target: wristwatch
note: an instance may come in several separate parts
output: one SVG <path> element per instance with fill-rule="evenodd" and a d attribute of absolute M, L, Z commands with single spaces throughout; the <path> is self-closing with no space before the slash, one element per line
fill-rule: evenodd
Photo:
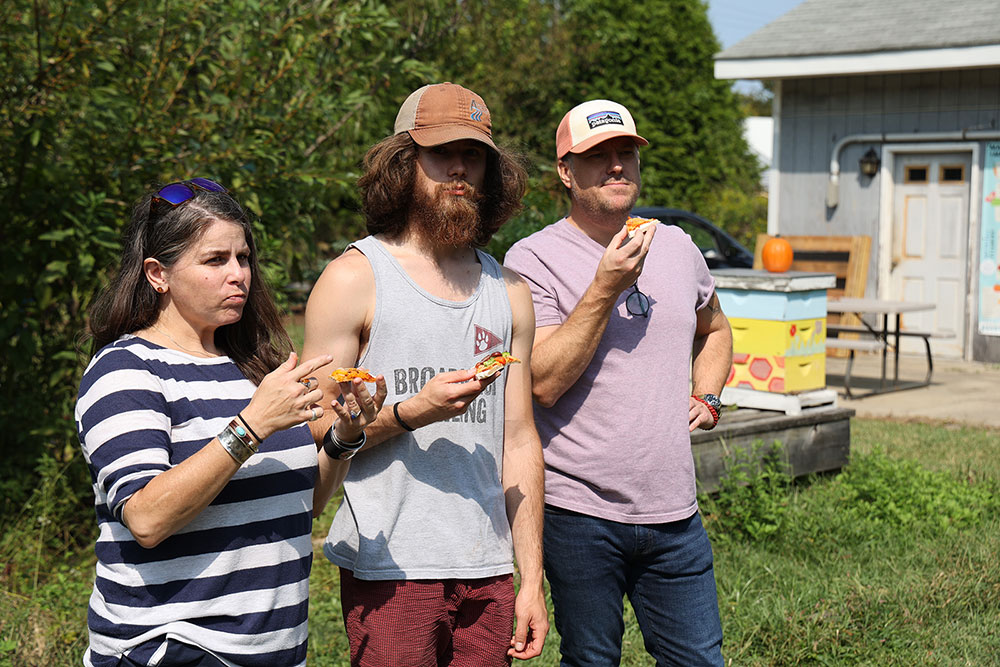
<path fill-rule="evenodd" d="M 713 394 L 702 394 L 698 396 L 703 399 L 710 407 L 714 408 L 717 412 L 721 412 L 722 405 L 719 397 Z"/>
<path fill-rule="evenodd" d="M 721 414 L 721 402 L 718 396 L 711 394 L 703 394 L 699 395 L 694 395 L 693 398 L 708 407 L 713 419 L 713 423 L 709 430 L 718 424 Z"/>

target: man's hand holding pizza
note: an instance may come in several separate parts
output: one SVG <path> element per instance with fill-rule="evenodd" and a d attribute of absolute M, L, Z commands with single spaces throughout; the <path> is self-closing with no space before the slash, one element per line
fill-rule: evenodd
<path fill-rule="evenodd" d="M 450 419 L 463 414 L 471 403 L 491 384 L 495 381 L 499 374 L 487 378 L 475 379 L 475 369 L 461 369 L 438 374 L 431 378 L 417 394 L 398 402 L 396 409 L 402 421 L 401 426 L 413 429 L 433 423 Z"/>
<path fill-rule="evenodd" d="M 656 230 L 655 226 L 644 227 L 631 236 L 627 227 L 623 226 L 621 230 L 615 234 L 600 260 L 592 286 L 609 298 L 617 299 L 619 294 L 635 284 L 642 271 L 645 258 Z"/>

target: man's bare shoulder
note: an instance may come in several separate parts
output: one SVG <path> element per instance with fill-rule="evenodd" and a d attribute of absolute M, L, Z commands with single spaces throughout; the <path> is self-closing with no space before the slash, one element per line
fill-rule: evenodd
<path fill-rule="evenodd" d="M 330 262 L 315 283 L 307 301 L 305 311 L 306 342 L 308 348 L 310 343 L 322 341 L 343 331 L 347 331 L 352 336 L 357 337 L 370 320 L 375 294 L 375 281 L 369 262 L 361 252 L 351 249 Z M 328 345 L 323 349 L 330 349 Z"/>
<path fill-rule="evenodd" d="M 320 290 L 334 289 L 341 290 L 345 289 L 357 290 L 374 285 L 374 277 L 370 263 L 363 253 L 356 249 L 351 248 L 341 255 L 329 262 L 315 284 L 313 291 Z"/>
<path fill-rule="evenodd" d="M 517 272 L 506 266 L 501 265 L 501 269 L 505 284 L 509 288 L 517 288 L 521 286 L 527 286 L 527 284 L 523 277 Z"/>

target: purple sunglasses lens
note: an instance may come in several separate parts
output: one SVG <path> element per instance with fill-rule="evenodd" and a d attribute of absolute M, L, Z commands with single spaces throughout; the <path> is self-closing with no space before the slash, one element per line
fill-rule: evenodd
<path fill-rule="evenodd" d="M 189 186 L 183 183 L 175 183 L 166 186 L 159 191 L 156 196 L 166 201 L 175 206 L 184 202 L 194 197 L 195 193 Z"/>
<path fill-rule="evenodd" d="M 227 191 L 225 187 L 209 179 L 197 177 L 189 180 L 189 182 L 204 190 L 216 192 L 225 192 Z"/>

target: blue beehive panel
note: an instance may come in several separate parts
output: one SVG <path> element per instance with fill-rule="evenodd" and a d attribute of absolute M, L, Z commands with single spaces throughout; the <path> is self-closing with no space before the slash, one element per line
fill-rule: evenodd
<path fill-rule="evenodd" d="M 777 292 L 754 290 L 718 288 L 717 292 L 723 312 L 728 317 L 786 321 L 814 318 L 825 318 L 827 314 L 826 290 L 813 290 L 794 292 Z"/>

